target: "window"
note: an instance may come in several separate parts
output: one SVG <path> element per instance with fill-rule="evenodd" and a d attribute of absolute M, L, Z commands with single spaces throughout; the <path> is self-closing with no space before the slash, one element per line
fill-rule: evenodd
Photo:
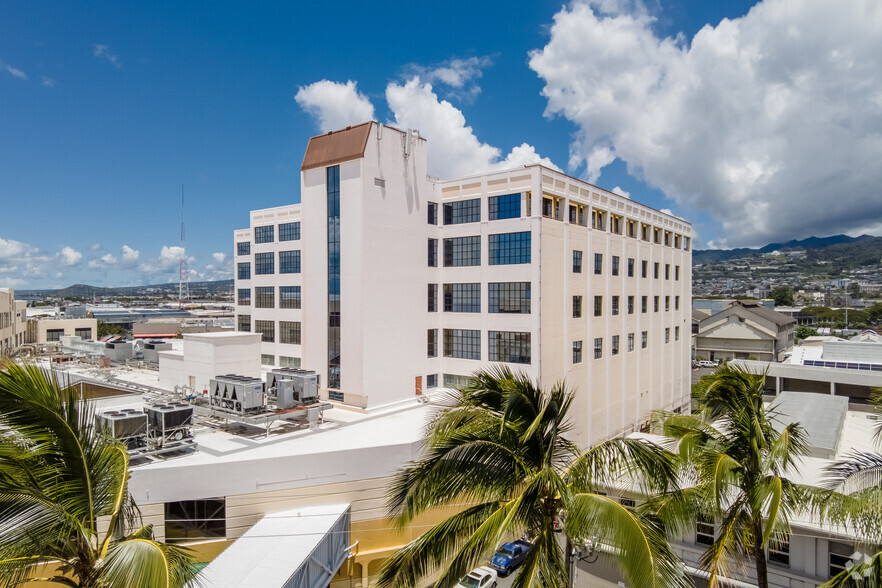
<path fill-rule="evenodd" d="M 521 217 L 521 193 L 511 194 L 490 197 L 488 202 L 489 206 L 489 221 L 516 218 Z"/>
<path fill-rule="evenodd" d="M 283 274 L 300 273 L 301 269 L 301 253 L 298 249 L 293 251 L 279 251 L 279 272 Z"/>
<path fill-rule="evenodd" d="M 300 222 L 287 223 L 279 224 L 279 241 L 287 241 L 300 240 Z"/>
<path fill-rule="evenodd" d="M 251 332 L 251 315 L 242 314 L 237 316 L 237 330 L 241 332 Z"/>
<path fill-rule="evenodd" d="M 92 330 L 90 326 L 86 328 L 75 328 L 75 333 L 74 331 L 75 336 L 82 338 L 84 340 L 90 340 L 92 337 Z"/>
<path fill-rule="evenodd" d="M 618 355 L 619 351 L 619 347 L 620 335 L 613 335 L 611 343 L 611 351 L 612 355 Z"/>
<path fill-rule="evenodd" d="M 648 263 L 646 260 L 642 260 L 641 263 L 641 274 L 642 278 L 646 278 L 648 274 Z"/>
<path fill-rule="evenodd" d="M 238 289 L 237 304 L 240 305 L 251 305 L 251 288 Z"/>
<path fill-rule="evenodd" d="M 627 236 L 631 238 L 636 238 L 636 221 L 628 219 L 627 222 Z"/>
<path fill-rule="evenodd" d="M 433 225 L 438 225 L 437 210 L 437 203 L 432 202 L 428 202 L 427 211 L 427 218 L 428 224 Z"/>
<path fill-rule="evenodd" d="M 634 262 L 635 262 L 634 258 L 628 258 L 627 263 L 627 277 L 634 277 Z"/>
<path fill-rule="evenodd" d="M 481 360 L 480 330 L 448 329 L 444 329 L 444 356 L 455 358 Z"/>
<path fill-rule="evenodd" d="M 641 299 L 641 312 L 643 313 L 647 313 L 648 297 L 646 296 L 642 296 Z"/>
<path fill-rule="evenodd" d="M 443 386 L 446 388 L 451 388 L 460 389 L 469 385 L 472 377 L 452 374 L 443 374 Z"/>
<path fill-rule="evenodd" d="M 632 333 L 628 333 L 627 338 L 627 348 L 628 352 L 632 352 L 634 349 L 634 334 Z"/>
<path fill-rule="evenodd" d="M 675 280 L 679 280 L 680 278 L 680 266 L 678 265 L 676 266 L 675 267 Z"/>
<path fill-rule="evenodd" d="M 239 242 L 235 245 L 237 245 L 237 256 L 243 256 L 250 255 L 250 242 Z"/>
<path fill-rule="evenodd" d="M 531 314 L 531 282 L 508 282 L 506 283 L 488 283 L 488 313 L 494 313 Z"/>
<path fill-rule="evenodd" d="M 615 316 L 619 314 L 619 301 L 620 297 L 618 296 L 612 296 L 612 315 Z"/>
<path fill-rule="evenodd" d="M 665 342 L 666 344 L 670 342 L 670 328 L 668 327 L 666 327 L 664 333 Z"/>
<path fill-rule="evenodd" d="M 667 295 L 665 297 L 665 312 L 670 311 L 670 297 L 671 296 Z"/>
<path fill-rule="evenodd" d="M 602 338 L 594 338 L 594 359 L 598 359 L 602 358 Z"/>
<path fill-rule="evenodd" d="M 627 299 L 627 306 L 628 308 L 627 313 L 629 314 L 633 314 L 634 312 L 634 296 L 628 296 Z"/>
<path fill-rule="evenodd" d="M 427 332 L 427 357 L 431 358 L 433 357 L 437 357 L 437 335 L 438 333 L 437 329 L 429 329 Z"/>
<path fill-rule="evenodd" d="M 549 198 L 542 198 L 542 214 L 544 217 L 551 218 L 553 217 L 553 211 L 554 205 L 553 201 Z"/>
<path fill-rule="evenodd" d="M 479 222 L 481 219 L 481 203 L 480 199 L 473 199 L 455 202 L 444 203 L 443 207 L 444 217 L 444 224 L 449 225 L 460 224 L 472 222 Z"/>
<path fill-rule="evenodd" d="M 432 388 L 436 388 L 438 384 L 438 374 L 430 374 L 426 376 L 426 388 L 428 389 Z"/>
<path fill-rule="evenodd" d="M 239 280 L 247 279 L 251 279 L 251 266 L 250 262 L 241 262 L 237 264 L 238 271 L 237 275 Z"/>
<path fill-rule="evenodd" d="M 438 241 L 437 239 L 428 239 L 428 267 L 438 267 L 438 253 L 437 249 Z"/>
<path fill-rule="evenodd" d="M 255 274 L 260 275 L 274 274 L 274 255 L 271 251 L 267 253 L 259 253 L 255 254 Z"/>
<path fill-rule="evenodd" d="M 674 304 L 675 311 L 680 309 L 680 296 L 678 295 L 679 296 L 675 296 L 675 306 Z"/>
<path fill-rule="evenodd" d="M 60 337 L 64 335 L 64 329 L 47 329 L 46 334 L 46 340 L 50 342 L 53 341 L 60 341 Z"/>
<path fill-rule="evenodd" d="M 621 505 L 629 509 L 633 509 L 636 508 L 636 502 L 634 499 L 630 498 L 622 497 L 619 501 Z"/>
<path fill-rule="evenodd" d="M 594 316 L 597 317 L 602 316 L 602 296 L 594 296 Z"/>
<path fill-rule="evenodd" d="M 274 287 L 257 287 L 255 290 L 255 308 L 274 308 Z"/>
<path fill-rule="evenodd" d="M 280 321 L 279 325 L 280 343 L 300 345 L 301 343 L 301 323 L 292 321 Z"/>
<path fill-rule="evenodd" d="M 297 357 L 283 356 L 279 356 L 279 366 L 285 368 L 292 368 L 299 369 L 301 366 L 301 358 Z"/>
<path fill-rule="evenodd" d="M 612 256 L 612 266 L 611 270 L 613 276 L 618 276 L 619 274 L 619 268 L 620 260 L 619 256 Z"/>
<path fill-rule="evenodd" d="M 275 342 L 275 326 L 274 321 L 262 320 L 254 320 L 254 332 L 262 334 L 262 342 Z"/>
<path fill-rule="evenodd" d="M 581 273 L 582 265 L 582 251 L 577 250 L 573 250 L 573 273 Z"/>
<path fill-rule="evenodd" d="M 481 312 L 481 283 L 462 283 L 460 284 L 444 284 L 443 289 L 444 302 L 443 303 L 443 308 L 445 312 L 466 312 L 477 313 Z"/>
<path fill-rule="evenodd" d="M 573 314 L 573 318 L 581 318 L 582 314 L 582 296 L 573 296 L 573 306 L 572 310 Z"/>
<path fill-rule="evenodd" d="M 286 309 L 301 309 L 301 286 L 281 286 L 279 289 L 279 308 Z"/>
<path fill-rule="evenodd" d="M 665 280 L 669 280 L 670 278 L 670 264 L 665 263 Z"/>
<path fill-rule="evenodd" d="M 594 274 L 598 275 L 602 273 L 602 254 L 598 253 L 595 253 L 594 258 Z"/>
<path fill-rule="evenodd" d="M 597 210 L 592 210 L 592 228 L 600 230 L 604 230 L 605 226 L 605 213 L 601 211 Z"/>
<path fill-rule="evenodd" d="M 573 364 L 581 363 L 582 359 L 582 340 L 578 341 L 573 341 Z"/>
<path fill-rule="evenodd" d="M 274 366 L 275 362 L 275 356 L 268 354 L 261 354 L 260 359 L 262 365 Z"/>
<path fill-rule="evenodd" d="M 437 302 L 438 286 L 437 284 L 428 284 L 428 304 L 427 306 L 428 312 L 437 312 L 438 304 Z"/>
<path fill-rule="evenodd" d="M 659 310 L 659 296 L 655 296 L 653 297 L 654 307 L 654 312 L 658 312 Z"/>
<path fill-rule="evenodd" d="M 647 348 L 648 340 L 648 331 L 642 331 L 641 336 L 641 349 L 645 349 Z"/>
<path fill-rule="evenodd" d="M 715 538 L 715 525 L 713 519 L 699 514 L 696 525 L 696 536 L 695 541 L 697 544 L 708 545 L 713 545 Z"/>
<path fill-rule="evenodd" d="M 773 536 L 770 540 L 768 544 L 768 557 L 769 561 L 778 564 L 789 567 L 790 561 L 789 541 L 781 539 L 777 540 Z"/>
<path fill-rule="evenodd" d="M 254 241 L 256 244 L 267 243 L 272 243 L 274 240 L 274 225 L 269 225 L 267 226 L 260 226 L 254 228 Z"/>
<path fill-rule="evenodd" d="M 444 248 L 444 267 L 479 266 L 481 257 L 481 240 L 480 236 L 468 236 L 470 237 L 449 238 L 443 240 Z"/>
<path fill-rule="evenodd" d="M 526 332 L 488 331 L 488 347 L 489 361 L 525 364 L 531 364 L 531 333 Z"/>
<path fill-rule="evenodd" d="M 524 232 L 495 234 L 489 235 L 489 265 L 525 264 L 531 262 L 531 231 Z"/>
<path fill-rule="evenodd" d="M 225 498 L 215 498 L 210 499 L 194 500 L 165 503 L 164 508 L 166 541 L 171 543 L 213 538 L 226 538 Z"/>
<path fill-rule="evenodd" d="M 659 277 L 659 262 L 654 262 L 654 279 L 658 279 Z"/>
<path fill-rule="evenodd" d="M 679 326 L 675 326 L 674 329 L 675 341 L 679 341 L 680 335 L 680 328 Z"/>
<path fill-rule="evenodd" d="M 852 560 L 852 556 L 856 550 L 854 546 L 847 544 L 830 541 L 828 543 L 829 548 L 828 557 L 829 568 L 828 571 L 830 578 L 844 571 Z"/>

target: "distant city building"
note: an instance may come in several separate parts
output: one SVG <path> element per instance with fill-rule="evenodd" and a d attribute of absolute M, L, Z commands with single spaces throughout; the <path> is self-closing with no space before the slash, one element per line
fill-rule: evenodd
<path fill-rule="evenodd" d="M 25 342 L 27 311 L 27 302 L 15 300 L 14 288 L 0 288 L 0 357 L 11 353 Z"/>
<path fill-rule="evenodd" d="M 40 344 L 50 342 L 60 342 L 63 336 L 77 336 L 85 341 L 98 339 L 97 319 L 91 318 L 46 317 L 48 318 L 32 318 L 27 321 L 27 342 Z"/>
<path fill-rule="evenodd" d="M 713 360 L 752 359 L 770 361 L 778 361 L 781 353 L 793 346 L 796 320 L 768 308 L 757 301 L 747 300 L 736 300 L 724 309 L 701 320 L 699 325 L 695 343 L 695 356 Z"/>

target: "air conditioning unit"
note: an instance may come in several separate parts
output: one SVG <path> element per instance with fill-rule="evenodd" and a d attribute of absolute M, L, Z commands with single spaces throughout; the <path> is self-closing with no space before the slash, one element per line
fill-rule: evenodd
<path fill-rule="evenodd" d="M 170 442 L 181 441 L 192 437 L 193 406 L 185 403 L 173 402 L 174 403 L 150 405 L 144 409 L 147 419 L 148 435 L 150 443 L 159 447 L 166 445 Z"/>
<path fill-rule="evenodd" d="M 141 411 L 134 409 L 125 409 L 117 411 L 106 411 L 95 416 L 96 427 L 110 435 L 124 442 L 130 450 L 146 444 L 148 416 Z"/>
<path fill-rule="evenodd" d="M 266 407 L 265 396 L 266 387 L 262 379 L 230 374 L 210 379 L 210 406 L 241 414 L 258 411 Z"/>

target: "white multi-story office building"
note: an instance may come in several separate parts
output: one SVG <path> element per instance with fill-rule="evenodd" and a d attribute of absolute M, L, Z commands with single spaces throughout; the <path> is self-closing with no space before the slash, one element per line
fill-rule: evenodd
<path fill-rule="evenodd" d="M 234 231 L 238 329 L 263 333 L 262 360 L 265 365 L 301 367 L 318 371 L 324 398 L 367 409 L 403 401 L 436 388 L 458 386 L 476 370 L 497 362 L 526 372 L 546 387 L 562 380 L 577 391 L 574 409 L 578 440 L 585 443 L 633 429 L 654 409 L 676 410 L 688 406 L 691 315 L 691 224 L 538 164 L 452 180 L 434 180 L 426 175 L 426 139 L 373 122 L 314 137 L 309 141 L 301 168 L 301 204 L 251 211 L 249 228 Z"/>
<path fill-rule="evenodd" d="M 25 343 L 27 302 L 15 300 L 14 290 L 10 288 L 0 288 L 0 357 L 11 353 Z"/>

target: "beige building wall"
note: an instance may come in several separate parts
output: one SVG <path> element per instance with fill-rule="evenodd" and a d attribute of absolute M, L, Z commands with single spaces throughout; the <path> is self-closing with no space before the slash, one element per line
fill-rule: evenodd
<path fill-rule="evenodd" d="M 27 322 L 28 342 L 41 344 L 50 341 L 60 341 L 61 336 L 81 336 L 83 340 L 97 340 L 98 336 L 97 325 L 97 319 L 91 318 L 47 318 L 45 319 L 32 319 Z"/>
<path fill-rule="evenodd" d="M 10 288 L 0 288 L 0 357 L 8 354 L 26 342 L 27 302 L 15 300 L 14 289 Z"/>

